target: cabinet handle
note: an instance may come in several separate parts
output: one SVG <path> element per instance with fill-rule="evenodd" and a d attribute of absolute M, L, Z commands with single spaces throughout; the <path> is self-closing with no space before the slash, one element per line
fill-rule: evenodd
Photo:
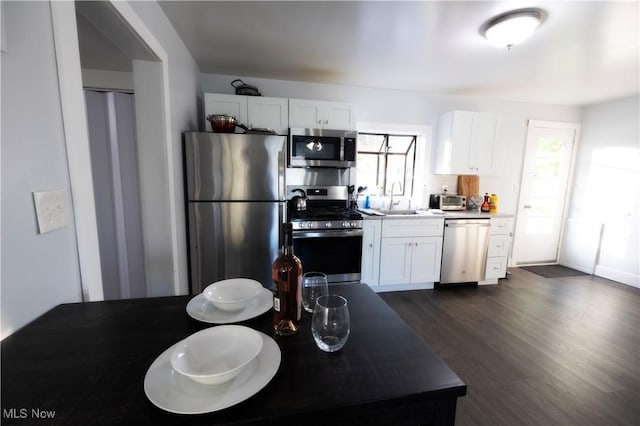
<path fill-rule="evenodd" d="M 369 245 L 370 248 L 373 248 L 373 244 L 371 242 Z"/>
<path fill-rule="evenodd" d="M 318 120 L 318 124 L 322 124 L 322 120 Z"/>
<path fill-rule="evenodd" d="M 328 124 L 330 122 L 327 120 L 325 120 L 325 124 Z"/>
<path fill-rule="evenodd" d="M 417 241 L 415 244 L 416 248 L 418 245 Z"/>

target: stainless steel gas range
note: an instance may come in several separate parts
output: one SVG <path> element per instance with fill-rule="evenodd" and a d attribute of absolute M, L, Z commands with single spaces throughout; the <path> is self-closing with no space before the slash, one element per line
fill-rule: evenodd
<path fill-rule="evenodd" d="M 304 272 L 316 271 L 326 273 L 329 283 L 338 283 L 359 282 L 361 275 L 362 243 L 363 234 L 362 223 L 362 215 L 349 206 L 349 195 L 347 186 L 287 186 L 288 199 L 301 192 L 292 193 L 293 189 L 301 189 L 307 194 L 306 209 L 299 211 L 290 203 L 288 207 L 288 220 L 293 224 L 293 232 L 294 252 L 301 260 Z"/>

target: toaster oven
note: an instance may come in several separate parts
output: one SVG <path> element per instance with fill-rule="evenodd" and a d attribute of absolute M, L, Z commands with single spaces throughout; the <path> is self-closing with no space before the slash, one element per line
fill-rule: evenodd
<path fill-rule="evenodd" d="M 467 205 L 467 201 L 465 196 L 460 195 L 438 194 L 430 194 L 429 208 L 433 209 L 437 209 L 451 211 L 461 211 L 466 210 Z"/>

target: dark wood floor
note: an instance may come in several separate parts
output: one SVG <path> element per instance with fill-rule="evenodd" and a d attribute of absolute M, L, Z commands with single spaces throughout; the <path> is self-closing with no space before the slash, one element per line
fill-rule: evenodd
<path fill-rule="evenodd" d="M 455 425 L 640 425 L 640 290 L 593 276 L 569 277 L 548 279 L 518 268 L 512 268 L 510 277 L 493 286 L 386 293 L 379 294 L 445 361 L 468 384 L 468 395 L 459 399 Z"/>

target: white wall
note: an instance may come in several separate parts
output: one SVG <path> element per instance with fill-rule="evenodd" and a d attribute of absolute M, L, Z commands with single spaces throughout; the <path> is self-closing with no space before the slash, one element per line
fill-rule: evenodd
<path fill-rule="evenodd" d="M 141 2 L 133 1 L 129 3 L 167 53 L 167 69 L 169 81 L 168 94 L 170 112 L 169 135 L 171 142 L 164 158 L 169 160 L 169 172 L 165 188 L 149 188 L 149 190 L 160 190 L 169 193 L 169 199 L 173 199 L 173 205 L 167 206 L 170 210 L 166 212 L 170 221 L 167 227 L 171 229 L 171 234 L 163 240 L 157 239 L 155 250 L 164 253 L 171 253 L 175 262 L 170 270 L 154 271 L 164 275 L 158 280 L 159 286 L 149 288 L 150 294 L 156 296 L 175 294 L 186 294 L 188 290 L 188 273 L 186 227 L 183 187 L 182 148 L 182 132 L 188 130 L 198 130 L 198 113 L 202 98 L 200 84 L 200 72 L 192 57 L 157 3 L 148 1 Z M 160 265 L 163 259 L 156 259 L 155 264 Z"/>
<path fill-rule="evenodd" d="M 503 175 L 499 177 L 480 177 L 480 192 L 497 193 L 500 198 L 500 210 L 504 212 L 515 213 L 522 167 L 526 134 L 527 119 L 572 122 L 581 122 L 581 109 L 577 107 L 510 102 L 466 97 L 439 95 L 425 93 L 347 86 L 329 85 L 211 74 L 202 74 L 202 86 L 204 92 L 235 93 L 229 82 L 239 77 L 248 84 L 256 85 L 264 96 L 342 101 L 355 103 L 357 107 L 357 119 L 359 123 L 378 123 L 403 124 L 415 126 L 432 126 L 435 137 L 438 118 L 442 113 L 456 109 L 497 113 L 503 117 L 502 137 L 505 143 Z M 429 181 L 434 185 L 441 182 L 457 184 L 456 179 L 451 177 L 432 177 Z M 437 193 L 440 188 L 430 188 Z"/>
<path fill-rule="evenodd" d="M 568 217 L 585 223 L 604 224 L 599 255 L 594 274 L 640 288 L 640 251 L 639 247 L 640 221 L 640 96 L 636 95 L 610 102 L 584 107 L 582 129 L 576 164 L 573 192 Z"/>
<path fill-rule="evenodd" d="M 3 338 L 59 303 L 81 301 L 81 286 L 76 244 L 76 238 L 71 205 L 70 188 L 52 32 L 51 10 L 48 2 L 3 2 L 3 28 L 6 33 L 6 51 L 2 52 L 1 202 L 1 332 Z M 44 234 L 38 234 L 32 191 L 62 188 L 69 194 L 67 199 L 69 226 Z"/>
<path fill-rule="evenodd" d="M 38 235 L 32 197 L 32 191 L 62 188 L 69 194 L 68 205 L 71 212 L 71 194 L 55 53 L 50 2 L 36 2 L 3 2 L 3 29 L 7 38 L 3 39 L 2 78 L 1 213 L 1 323 L 2 339 L 59 303 L 81 301 L 81 278 L 73 215 L 69 214 L 69 226 L 43 235 Z M 162 279 L 171 284 L 160 289 L 165 295 L 187 292 L 186 238 L 182 186 L 181 131 L 197 129 L 198 99 L 201 95 L 199 69 L 156 2 L 130 2 L 131 6 L 167 54 L 167 60 L 170 143 L 165 149 L 164 161 L 169 163 L 171 171 L 168 177 L 173 184 L 175 202 L 169 206 L 172 234 L 158 243 L 158 250 L 172 253 L 171 267 Z M 165 187 L 152 189 L 167 193 L 172 189 Z"/>

